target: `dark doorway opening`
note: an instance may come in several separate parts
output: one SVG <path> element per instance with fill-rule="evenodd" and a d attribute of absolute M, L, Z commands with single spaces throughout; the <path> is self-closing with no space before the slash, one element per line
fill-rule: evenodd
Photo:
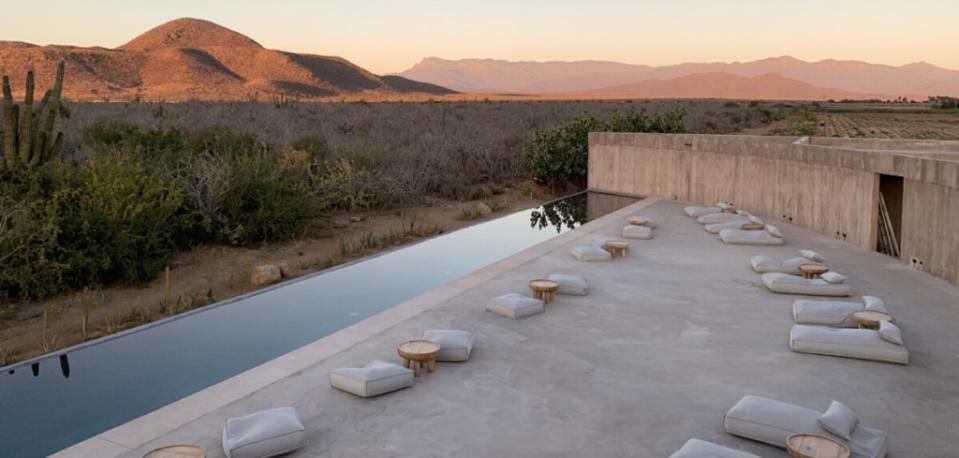
<path fill-rule="evenodd" d="M 879 236 L 877 240 L 877 251 L 892 256 L 899 257 L 902 225 L 903 195 L 903 177 L 881 174 L 879 190 Z"/>

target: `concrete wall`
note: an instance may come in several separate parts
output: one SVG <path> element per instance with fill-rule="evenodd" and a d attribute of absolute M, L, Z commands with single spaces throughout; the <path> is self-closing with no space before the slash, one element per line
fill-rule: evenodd
<path fill-rule="evenodd" d="M 915 257 L 922 263 L 921 268 L 959 285 L 959 238 L 956 228 L 959 223 L 959 161 L 949 160 L 957 142 L 945 142 L 939 150 L 930 142 L 919 142 L 843 139 L 795 143 L 798 138 L 743 136 L 591 133 L 588 184 L 591 190 L 642 196 L 659 196 L 693 202 L 710 203 L 720 200 L 728 200 L 767 219 L 787 221 L 854 244 L 864 249 L 875 250 L 878 233 L 879 174 L 904 177 L 902 233 L 900 237 L 902 260 L 909 262 Z M 932 154 L 941 150 L 946 160 Z M 913 151 L 901 151 L 914 146 Z"/>

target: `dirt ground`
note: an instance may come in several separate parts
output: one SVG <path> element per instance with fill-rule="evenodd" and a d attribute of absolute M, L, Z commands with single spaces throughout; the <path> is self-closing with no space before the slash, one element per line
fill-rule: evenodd
<path fill-rule="evenodd" d="M 171 263 L 168 277 L 164 275 L 141 287 L 116 287 L 78 293 L 45 301 L 18 305 L 0 312 L 0 366 L 12 363 L 82 342 L 85 319 L 86 341 L 262 288 L 251 284 L 251 270 L 257 265 L 288 263 L 293 278 L 434 235 L 458 229 L 485 220 L 495 218 L 509 211 L 533 206 L 555 196 L 552 192 L 527 182 L 487 199 L 462 202 L 435 200 L 431 205 L 393 210 L 333 215 L 326 221 L 317 221 L 319 227 L 329 228 L 311 236 L 285 243 L 269 244 L 254 248 L 222 246 L 205 246 L 177 254 Z M 475 211 L 479 203 L 489 204 L 494 213 L 484 216 Z"/>

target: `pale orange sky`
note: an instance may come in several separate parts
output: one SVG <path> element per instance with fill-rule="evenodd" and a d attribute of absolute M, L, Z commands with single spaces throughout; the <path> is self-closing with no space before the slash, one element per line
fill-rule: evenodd
<path fill-rule="evenodd" d="M 7 18 L 30 17 L 30 21 L 8 21 L 0 31 L 0 39 L 59 44 L 118 46 L 153 26 L 178 17 L 202 17 L 243 33 L 270 48 L 341 56 L 377 73 L 400 72 L 427 56 L 450 58 L 486 57 L 509 60 L 579 60 L 592 59 L 658 65 L 695 61 L 742 61 L 785 55 L 811 61 L 829 58 L 858 60 L 895 65 L 921 61 L 959 70 L 959 1 L 955 0 L 832 0 L 777 0 L 567 1 L 405 1 L 369 0 L 365 1 L 249 0 L 223 1 L 171 0 L 161 2 L 106 0 L 73 1 L 47 0 L 39 3 L 19 2 L 4 6 Z"/>

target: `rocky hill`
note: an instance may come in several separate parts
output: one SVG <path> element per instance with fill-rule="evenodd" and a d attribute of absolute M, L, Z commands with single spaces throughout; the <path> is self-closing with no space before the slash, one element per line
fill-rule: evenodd
<path fill-rule="evenodd" d="M 66 63 L 65 97 L 75 100 L 129 100 L 134 99 L 175 101 L 190 100 L 269 100 L 277 98 L 312 99 L 335 97 L 367 97 L 371 99 L 391 99 L 449 94 L 455 92 L 436 85 L 414 81 L 398 76 L 378 76 L 340 57 L 302 54 L 266 49 L 254 40 L 239 33 L 205 20 L 186 18 L 165 23 L 142 34 L 119 48 L 79 47 L 55 45 L 43 46 L 20 42 L 0 42 L 0 66 L 10 77 L 16 94 L 22 93 L 25 74 L 30 69 L 35 69 L 38 89 L 51 85 L 57 63 L 63 59 Z"/>

